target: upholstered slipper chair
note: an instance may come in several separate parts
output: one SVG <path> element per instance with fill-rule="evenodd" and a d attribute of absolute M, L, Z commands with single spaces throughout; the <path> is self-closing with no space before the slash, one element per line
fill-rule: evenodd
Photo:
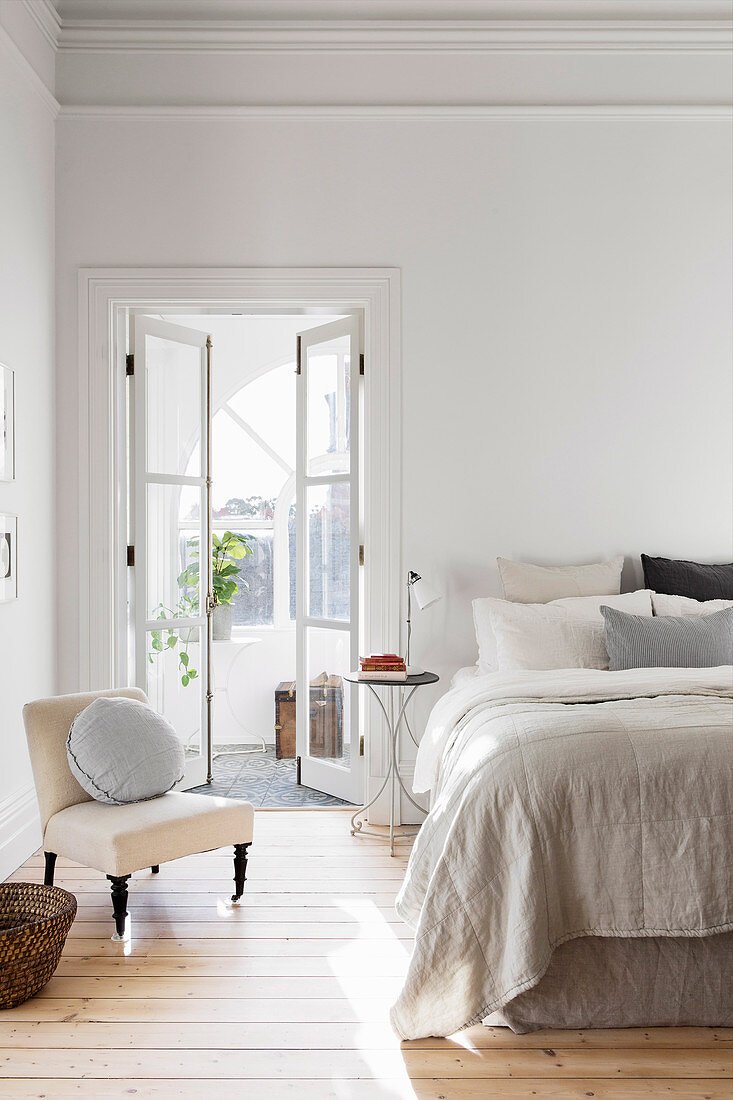
<path fill-rule="evenodd" d="M 131 688 L 46 698 L 25 705 L 23 713 L 43 831 L 46 885 L 53 885 L 55 861 L 58 854 L 106 874 L 110 881 L 117 940 L 124 937 L 127 913 L 128 883 L 133 872 L 149 867 L 157 874 L 161 863 L 189 855 L 233 845 L 235 890 L 231 901 L 238 902 L 243 894 L 247 863 L 247 852 L 253 838 L 253 805 L 239 800 L 173 791 L 147 801 L 113 806 L 94 800 L 82 788 L 68 767 L 66 741 L 73 718 L 100 696 L 124 697 L 146 703 L 146 695 L 139 689 Z"/>

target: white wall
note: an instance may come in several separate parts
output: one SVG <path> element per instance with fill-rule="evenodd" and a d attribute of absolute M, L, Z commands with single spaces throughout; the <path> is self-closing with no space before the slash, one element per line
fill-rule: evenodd
<path fill-rule="evenodd" d="M 50 97 L 3 28 L 7 17 L 15 14 L 4 6 L 0 11 L 0 147 L 3 165 L 0 174 L 0 361 L 16 371 L 16 481 L 0 483 L 0 510 L 19 515 L 19 599 L 0 603 L 0 699 L 2 703 L 2 766 L 0 770 L 0 881 L 40 843 L 40 830 L 21 714 L 25 701 L 53 693 L 55 685 L 55 577 L 57 556 L 53 488 L 54 479 L 53 354 L 54 324 L 54 121 L 49 106 Z"/>
<path fill-rule="evenodd" d="M 61 622 L 74 621 L 76 532 L 76 272 L 79 265 L 396 266 L 402 268 L 403 427 L 404 474 L 403 561 L 443 589 L 447 598 L 415 619 L 414 657 L 445 676 L 474 659 L 470 598 L 497 591 L 496 554 L 543 562 L 582 562 L 622 552 L 628 556 L 627 586 L 637 582 L 639 551 L 712 560 L 731 559 L 730 125 L 725 118 L 654 117 L 426 118 L 413 117 L 168 119 L 62 118 L 59 123 L 58 216 L 60 550 L 64 583 L 60 595 Z M 75 686 L 75 643 L 70 630 L 61 653 L 62 685 Z"/>

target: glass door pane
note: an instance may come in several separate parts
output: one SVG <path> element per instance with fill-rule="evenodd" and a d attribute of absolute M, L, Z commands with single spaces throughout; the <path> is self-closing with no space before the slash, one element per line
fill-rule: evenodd
<path fill-rule="evenodd" d="M 152 706 L 172 723 L 186 749 L 186 772 L 182 787 L 197 785 L 206 780 L 210 738 L 208 697 L 209 631 L 207 616 L 209 519 L 208 399 L 209 371 L 207 334 L 148 317 L 136 316 L 134 322 L 135 373 L 133 377 L 135 418 L 132 495 L 136 552 L 134 586 L 135 652 L 136 683 L 145 690 Z"/>
<path fill-rule="evenodd" d="M 359 753 L 356 687 L 346 682 L 343 676 L 358 665 L 358 414 L 360 330 L 358 318 L 350 317 L 298 334 L 296 497 L 296 666 L 297 749 L 302 784 L 357 804 L 361 799 L 362 768 Z"/>
<path fill-rule="evenodd" d="M 202 715 L 205 710 L 205 701 L 202 697 L 202 686 L 204 679 L 201 658 L 204 649 L 202 638 L 205 628 L 198 626 L 172 628 L 162 623 L 160 628 L 146 632 L 147 648 L 146 682 L 143 686 L 152 707 L 171 723 L 184 747 L 186 758 L 186 772 L 193 774 L 193 783 L 186 782 L 184 786 L 195 785 L 206 780 L 200 766 L 206 762 L 206 748 Z"/>
<path fill-rule="evenodd" d="M 305 640 L 306 650 L 308 693 L 308 711 L 306 731 L 307 755 L 315 760 L 339 765 L 348 768 L 350 764 L 351 744 L 351 686 L 342 677 L 352 669 L 350 631 L 307 626 Z"/>

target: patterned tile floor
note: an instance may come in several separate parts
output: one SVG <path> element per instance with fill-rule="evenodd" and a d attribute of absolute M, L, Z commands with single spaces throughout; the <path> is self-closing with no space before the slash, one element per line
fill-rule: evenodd
<path fill-rule="evenodd" d="M 338 807 L 351 805 L 339 799 L 296 783 L 296 764 L 294 759 L 276 760 L 274 746 L 268 746 L 266 753 L 258 752 L 244 756 L 215 756 L 213 768 L 213 782 L 191 789 L 197 793 L 226 796 L 245 799 L 257 807 L 278 808 Z M 259 748 L 255 745 L 237 745 L 233 746 L 217 746 L 217 753 L 226 748 L 237 749 Z"/>

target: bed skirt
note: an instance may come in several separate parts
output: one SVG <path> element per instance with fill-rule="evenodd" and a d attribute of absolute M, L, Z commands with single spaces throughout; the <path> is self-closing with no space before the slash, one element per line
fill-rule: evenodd
<path fill-rule="evenodd" d="M 521 994 L 483 1021 L 489 1026 L 509 1026 L 517 1034 L 545 1028 L 573 1029 L 672 1026 L 733 1026 L 733 931 L 705 937 L 661 937 L 639 938 L 585 937 L 569 940 L 555 951 L 546 973 L 536 986 Z"/>

